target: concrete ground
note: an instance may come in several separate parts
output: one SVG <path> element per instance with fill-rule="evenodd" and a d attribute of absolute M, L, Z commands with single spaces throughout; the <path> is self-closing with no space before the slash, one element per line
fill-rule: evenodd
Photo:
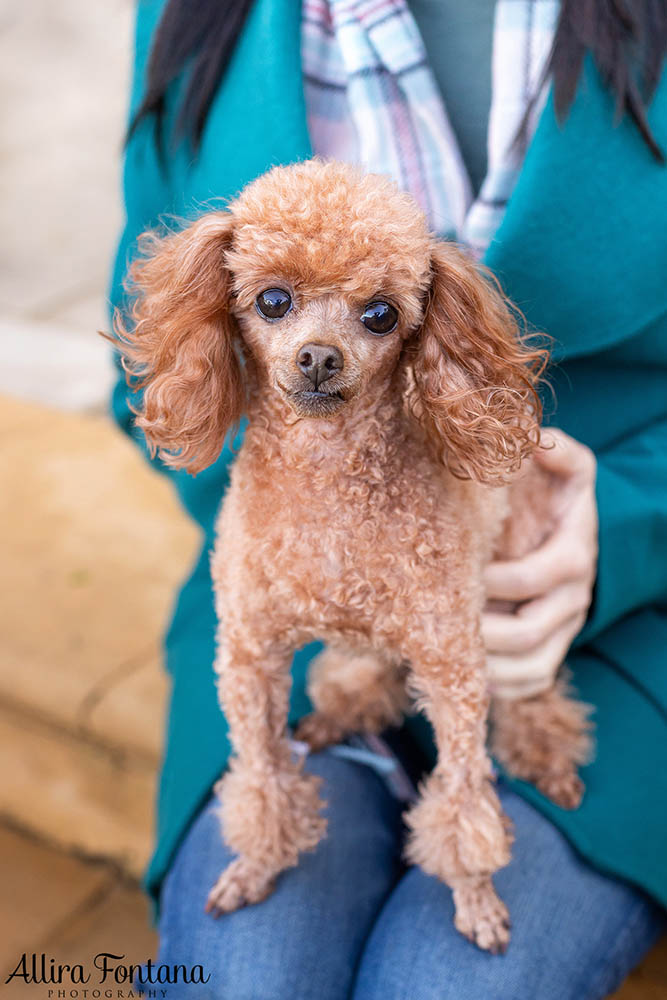
<path fill-rule="evenodd" d="M 0 921 L 0 970 L 3 983 L 25 950 L 68 962 L 88 961 L 100 950 L 126 955 L 134 963 L 154 955 L 155 939 L 137 881 L 150 851 L 154 789 L 161 744 L 167 687 L 159 663 L 159 638 L 177 584 L 193 558 L 198 535 L 181 514 L 166 483 L 146 465 L 104 415 L 112 376 L 107 346 L 94 332 L 107 326 L 104 297 L 109 263 L 120 224 L 119 170 L 131 29 L 131 0 L 31 0 L 30 5 L 0 0 L 0 292 L 0 587 Z M 616 995 L 624 1000 L 667 1000 L 667 949 L 663 943 Z M 15 979 L 4 990 L 9 997 L 46 995 Z"/>

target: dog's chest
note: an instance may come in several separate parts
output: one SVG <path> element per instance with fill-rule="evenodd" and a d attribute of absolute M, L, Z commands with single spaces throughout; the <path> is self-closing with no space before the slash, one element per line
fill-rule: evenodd
<path fill-rule="evenodd" d="M 327 484 L 314 485 L 303 481 L 266 481 L 258 488 L 230 498 L 226 534 L 238 544 L 239 532 L 244 536 L 245 564 L 252 567 L 252 576 L 265 581 L 273 602 L 290 608 L 294 616 L 315 627 L 334 621 L 345 628 L 366 619 L 374 620 L 400 603 L 412 603 L 419 594 L 442 585 L 448 566 L 460 556 L 464 532 L 437 471 L 421 470 L 413 465 L 409 472 L 375 477 L 332 477 Z"/>

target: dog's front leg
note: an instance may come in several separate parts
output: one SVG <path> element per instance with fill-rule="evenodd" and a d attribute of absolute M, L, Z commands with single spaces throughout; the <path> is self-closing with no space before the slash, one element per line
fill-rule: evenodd
<path fill-rule="evenodd" d="M 297 864 L 300 853 L 314 848 L 325 832 L 327 821 L 319 814 L 323 804 L 318 795 L 319 778 L 302 773 L 301 763 L 294 762 L 288 741 L 287 724 L 292 650 L 280 646 L 267 636 L 261 638 L 242 623 L 225 622 L 220 628 L 216 666 L 220 701 L 229 724 L 233 753 L 228 769 L 216 787 L 222 806 L 222 822 L 225 842 L 239 855 L 222 873 L 208 898 L 207 909 L 217 915 L 263 899 L 269 894 L 279 872 Z"/>
<path fill-rule="evenodd" d="M 509 940 L 509 920 L 507 910 L 495 893 L 491 875 L 510 861 L 511 836 L 492 782 L 491 766 L 485 747 L 488 700 L 486 692 L 485 657 L 476 619 L 472 615 L 468 622 L 449 623 L 448 631 L 427 622 L 422 630 L 414 628 L 407 655 L 412 667 L 410 686 L 434 727 L 438 754 L 436 766 L 422 787 L 420 797 L 406 818 L 411 832 L 406 852 L 409 860 L 448 884 L 453 890 L 456 928 L 482 948 L 494 952 L 503 951 Z"/>

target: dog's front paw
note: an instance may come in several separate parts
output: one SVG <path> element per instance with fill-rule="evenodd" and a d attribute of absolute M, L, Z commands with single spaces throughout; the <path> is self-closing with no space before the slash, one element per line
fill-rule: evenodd
<path fill-rule="evenodd" d="M 273 889 L 275 877 L 243 858 L 237 858 L 224 869 L 215 885 L 209 893 L 205 909 L 215 917 L 234 911 L 246 905 L 259 902 L 266 898 Z"/>
<path fill-rule="evenodd" d="M 507 908 L 497 895 L 490 878 L 467 880 L 453 889 L 455 908 L 455 925 L 458 931 L 480 948 L 494 954 L 505 953 L 510 939 L 510 920 Z"/>

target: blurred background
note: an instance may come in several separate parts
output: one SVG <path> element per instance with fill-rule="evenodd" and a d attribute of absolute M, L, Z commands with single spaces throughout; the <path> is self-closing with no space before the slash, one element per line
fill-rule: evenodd
<path fill-rule="evenodd" d="M 148 468 L 105 415 L 113 374 L 107 345 L 95 332 L 108 327 L 105 298 L 108 270 L 121 223 L 120 166 L 132 34 L 132 0 L 0 0 L 0 495 L 0 887 L 0 970 L 3 982 L 24 951 L 48 954 L 58 961 L 80 962 L 105 949 L 138 961 L 151 957 L 156 943 L 138 881 L 149 854 L 166 689 L 160 670 L 159 638 L 176 587 L 195 552 L 196 534 L 179 510 L 166 483 Z M 667 950 L 663 944 L 628 981 L 618 996 L 626 1000 L 667 1000 Z M 34 996 L 36 987 L 13 983 L 4 995 Z"/>
<path fill-rule="evenodd" d="M 150 850 L 154 793 L 166 689 L 159 667 L 159 638 L 175 588 L 189 562 L 196 538 L 160 477 L 151 472 L 105 415 L 113 375 L 108 346 L 95 331 L 108 328 L 105 300 L 107 277 L 121 222 L 120 167 L 131 44 L 132 0 L 29 0 L 2 0 L 0 7 L 0 525 L 0 815 L 0 970 L 3 982 L 24 951 L 45 952 L 61 961 L 80 962 L 102 949 L 126 954 L 135 962 L 151 956 L 154 946 L 146 902 L 137 884 Z M 34 996 L 39 987 L 13 983 L 6 995 Z"/>

